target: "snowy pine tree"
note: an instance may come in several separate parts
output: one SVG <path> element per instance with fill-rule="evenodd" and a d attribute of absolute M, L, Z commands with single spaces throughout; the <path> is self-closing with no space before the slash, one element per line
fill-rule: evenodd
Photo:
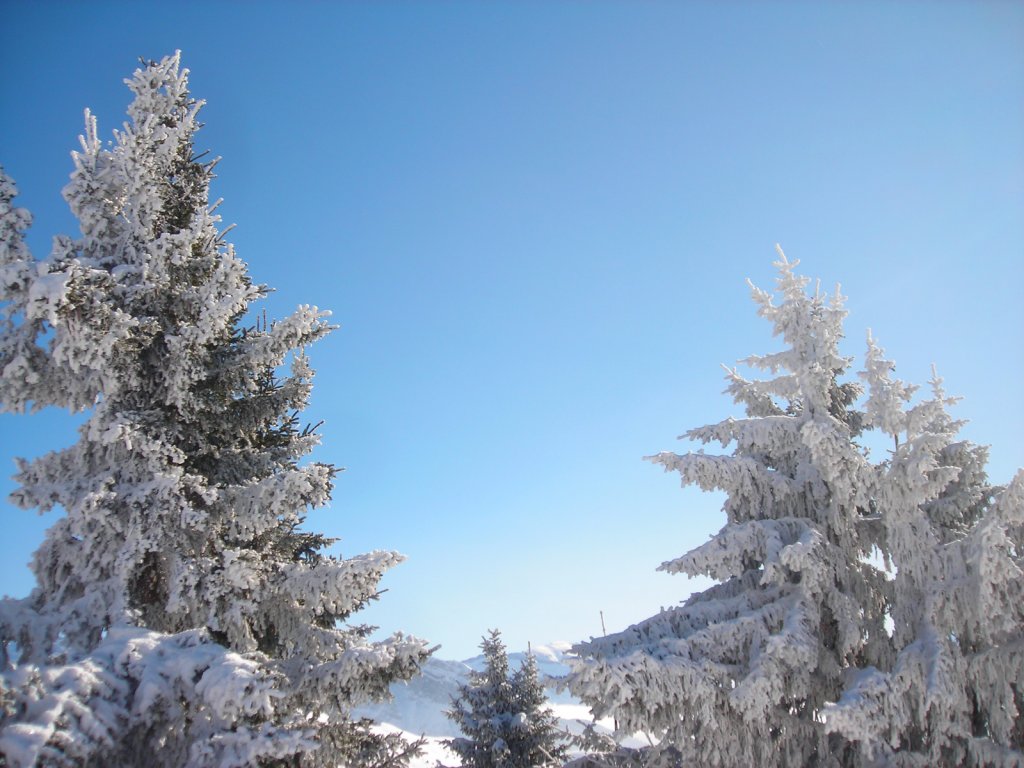
<path fill-rule="evenodd" d="M 863 413 L 853 409 L 860 386 L 839 381 L 850 363 L 837 352 L 843 320 L 842 299 L 804 294 L 807 280 L 796 276 L 780 250 L 780 305 L 756 288 L 753 296 L 787 346 L 782 352 L 744 361 L 773 375 L 765 381 L 749 381 L 729 370 L 729 391 L 747 416 L 687 432 L 687 439 L 736 445 L 730 456 L 660 454 L 652 459 L 703 489 L 726 491 L 727 525 L 706 544 L 662 566 L 663 571 L 710 575 L 721 583 L 619 634 L 581 644 L 567 685 L 600 715 L 615 715 L 622 731 L 652 730 L 701 765 L 931 766 L 936 765 L 1013 766 L 1024 764 L 1024 568 L 1024 471 L 1005 490 L 989 487 L 985 472 L 987 450 L 956 437 L 960 426 L 945 410 L 953 403 L 933 376 L 931 398 L 911 405 L 915 389 L 891 377 L 893 367 L 870 337 L 863 379 L 868 390 Z M 867 429 L 885 436 L 892 448 L 887 459 L 872 464 L 859 436 Z"/>
<path fill-rule="evenodd" d="M 459 695 L 448 714 L 466 736 L 445 742 L 458 755 L 466 768 L 527 768 L 562 765 L 568 748 L 562 743 L 555 716 L 545 705 L 546 699 L 534 656 L 529 653 L 519 669 L 510 675 L 507 652 L 498 630 L 492 630 L 481 646 L 485 659 L 485 669 L 481 672 L 472 672 L 470 681 L 460 687 Z"/>
<path fill-rule="evenodd" d="M 820 710 L 841 695 L 845 670 L 852 664 L 880 664 L 890 649 L 884 625 L 890 587 L 881 571 L 866 562 L 881 533 L 865 480 L 871 468 L 853 440 L 861 428 L 861 414 L 851 408 L 860 388 L 840 380 L 850 362 L 837 351 L 844 317 L 843 296 L 806 295 L 807 278 L 799 277 L 780 250 L 778 286 L 782 301 L 777 305 L 771 295 L 753 287 L 753 298 L 784 344 L 783 351 L 743 361 L 772 375 L 765 380 L 747 381 L 735 370 L 728 371 L 728 390 L 747 415 L 689 431 L 687 439 L 735 446 L 731 455 L 661 453 L 651 459 L 701 489 L 725 491 L 727 524 L 707 543 L 661 567 L 665 572 L 709 576 L 720 583 L 672 608 L 614 635 L 579 644 L 567 686 L 600 716 L 613 715 L 621 732 L 650 731 L 705 766 L 844 765 L 851 748 L 821 725 Z"/>
<path fill-rule="evenodd" d="M 305 306 L 280 322 L 244 325 L 251 303 L 265 295 L 225 241 L 207 194 L 215 164 L 196 157 L 193 144 L 201 104 L 190 97 L 178 54 L 141 67 L 127 83 L 134 95 L 127 124 L 104 146 L 90 114 L 65 197 L 81 225 L 82 238 L 56 237 L 49 259 L 34 262 L 21 239 L 30 217 L 13 206 L 14 184 L 0 174 L 0 406 L 9 411 L 54 405 L 91 412 L 76 444 L 19 466 L 14 502 L 27 509 L 64 509 L 32 561 L 38 585 L 27 599 L 0 602 L 0 654 L 4 686 L 0 694 L 0 747 L 10 765 L 255 765 L 283 759 L 290 765 L 357 764 L 360 755 L 388 753 L 391 745 L 347 717 L 353 705 L 386 695 L 390 681 L 413 676 L 428 653 L 422 641 L 400 635 L 371 643 L 366 627 L 348 624 L 349 617 L 377 595 L 379 578 L 402 556 L 380 551 L 341 560 L 323 552 L 332 541 L 301 529 L 306 511 L 328 502 L 336 469 L 323 463 L 302 463 L 320 438 L 297 421 L 309 398 L 313 374 L 301 349 L 328 333 L 327 313 Z"/>
<path fill-rule="evenodd" d="M 861 744 L 865 762 L 904 766 L 1017 766 L 1024 763 L 1024 546 L 1024 471 L 1006 489 L 991 489 L 985 474 L 986 449 L 956 438 L 960 426 L 945 409 L 956 401 L 944 395 L 939 377 L 933 376 L 931 398 L 911 407 L 912 388 L 889 376 L 893 367 L 869 335 L 866 369 L 862 375 L 868 385 L 867 422 L 893 438 L 893 454 L 876 468 L 874 490 L 885 530 L 885 553 L 894 566 L 893 641 L 897 655 L 890 667 L 861 669 L 839 702 L 824 712 L 828 727 Z"/>

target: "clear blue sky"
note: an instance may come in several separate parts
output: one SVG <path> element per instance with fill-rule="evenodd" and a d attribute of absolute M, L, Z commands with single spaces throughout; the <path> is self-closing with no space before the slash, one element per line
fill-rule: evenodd
<path fill-rule="evenodd" d="M 44 257 L 53 234 L 78 231 L 60 197 L 87 105 L 98 115 L 102 136 L 121 124 L 130 95 L 122 83 L 138 62 L 182 49 L 195 96 L 208 100 L 198 146 L 223 157 L 213 192 L 255 279 L 277 289 L 266 305 L 272 318 L 307 302 L 331 309 L 342 328 L 309 351 L 318 374 L 309 421 L 325 420 L 320 458 L 344 466 L 331 507 L 310 516 L 311 526 L 342 537 L 342 553 L 395 548 L 410 558 L 385 579 L 388 591 L 364 619 L 441 643 L 444 658 L 471 656 L 486 628 L 499 626 L 512 647 L 598 635 L 602 609 L 610 632 L 685 598 L 694 585 L 653 568 L 702 542 L 721 526 L 720 499 L 685 490 L 640 457 L 681 446 L 676 434 L 739 412 L 723 395 L 721 364 L 775 348 L 768 326 L 756 317 L 744 280 L 771 286 L 775 242 L 828 287 L 839 281 L 850 298 L 846 350 L 861 359 L 869 326 L 908 381 L 925 382 L 935 361 L 974 440 L 991 445 L 991 476 L 1005 482 L 1024 461 L 1024 300 L 1024 4 L 965 2 L 496 3 L 6 3 L 0 28 L 0 157 L 37 220 L 29 242 Z M 1 494 L 7 495 L 13 456 L 32 456 L 74 440 L 72 422 L 58 413 L 0 417 Z M 1 504 L 0 591 L 21 596 L 32 586 L 26 563 L 49 521 Z"/>

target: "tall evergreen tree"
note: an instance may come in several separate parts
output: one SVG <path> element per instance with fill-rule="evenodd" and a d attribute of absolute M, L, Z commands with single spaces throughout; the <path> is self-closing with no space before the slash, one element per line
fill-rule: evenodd
<path fill-rule="evenodd" d="M 743 361 L 770 374 L 766 380 L 749 381 L 730 369 L 728 390 L 747 416 L 692 430 L 684 436 L 697 442 L 736 446 L 731 455 L 661 453 L 651 459 L 701 489 L 725 491 L 727 524 L 707 543 L 660 567 L 666 572 L 708 576 L 720 582 L 683 603 L 614 635 L 579 644 L 568 685 L 600 717 L 614 714 L 621 732 L 655 732 L 689 759 L 706 766 L 842 765 L 849 759 L 843 740 L 825 730 L 819 716 L 823 706 L 839 697 L 849 665 L 882 663 L 890 645 L 884 626 L 889 587 L 884 574 L 867 561 L 879 534 L 877 516 L 863 481 L 870 467 L 852 439 L 861 430 L 861 414 L 852 408 L 860 387 L 840 379 L 850 364 L 837 350 L 845 315 L 842 295 L 806 294 L 807 279 L 797 275 L 780 250 L 778 288 L 782 302 L 753 287 L 758 310 L 784 342 L 783 351 Z"/>
<path fill-rule="evenodd" d="M 726 492 L 727 525 L 706 544 L 661 567 L 664 571 L 707 575 L 721 582 L 686 602 L 612 636 L 580 644 L 568 685 L 600 715 L 615 715 L 623 731 L 651 730 L 701 765 L 929 766 L 938 765 L 1010 766 L 1024 764 L 1024 654 L 1024 472 L 1004 490 L 990 487 L 985 474 L 986 450 L 956 437 L 960 426 L 945 410 L 952 404 L 935 376 L 930 398 L 911 406 L 915 389 L 891 377 L 893 367 L 870 337 L 863 379 L 868 389 L 863 412 L 853 409 L 861 388 L 841 379 L 850 362 L 838 354 L 844 313 L 839 295 L 830 302 L 816 292 L 811 297 L 780 250 L 780 303 L 755 288 L 754 298 L 785 343 L 784 351 L 744 361 L 773 375 L 765 381 L 747 381 L 731 370 L 728 389 L 747 416 L 687 432 L 688 439 L 736 446 L 730 456 L 658 454 L 653 460 L 682 475 L 684 483 Z M 892 448 L 887 459 L 872 464 L 860 434 L 867 429 L 886 437 Z"/>
<path fill-rule="evenodd" d="M 244 325 L 252 303 L 265 295 L 224 238 L 207 194 L 215 165 L 196 156 L 193 142 L 201 103 L 191 98 L 178 54 L 140 67 L 127 83 L 134 95 L 126 125 L 104 146 L 91 115 L 64 195 L 81 226 L 81 238 L 58 237 L 48 259 L 35 263 L 23 243 L 28 215 L 13 207 L 14 185 L 0 173 L 0 297 L 5 303 L 0 330 L 0 404 L 8 411 L 52 405 L 92 410 L 75 445 L 20 465 L 14 499 L 23 508 L 66 510 L 33 558 L 38 585 L 27 599 L 0 603 L 0 656 L 4 677 L 0 747 L 11 765 L 141 764 L 250 765 L 279 759 L 302 765 L 339 765 L 381 747 L 381 739 L 347 717 L 353 705 L 386 694 L 389 682 L 413 675 L 428 652 L 423 641 L 398 635 L 371 643 L 367 628 L 347 621 L 378 594 L 377 582 L 402 556 L 384 551 L 343 559 L 324 553 L 331 540 L 301 528 L 306 512 L 329 501 L 335 469 L 321 462 L 302 463 L 320 438 L 297 418 L 308 402 L 313 374 L 301 349 L 328 333 L 327 313 L 305 305 L 280 322 Z"/>
<path fill-rule="evenodd" d="M 529 653 L 519 669 L 510 675 L 507 652 L 498 630 L 492 630 L 482 643 L 485 665 L 483 672 L 472 672 L 470 681 L 460 687 L 459 695 L 448 714 L 464 734 L 463 738 L 449 740 L 447 744 L 461 759 L 462 765 L 471 768 L 538 768 L 562 765 L 567 752 L 554 715 L 546 706 L 546 698 L 534 655 Z"/>

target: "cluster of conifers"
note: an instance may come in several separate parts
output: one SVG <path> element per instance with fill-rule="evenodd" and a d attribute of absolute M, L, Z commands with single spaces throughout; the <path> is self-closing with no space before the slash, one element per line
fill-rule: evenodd
<path fill-rule="evenodd" d="M 341 560 L 324 553 L 330 540 L 301 528 L 305 513 L 330 499 L 334 467 L 303 462 L 320 438 L 297 421 L 309 398 L 312 373 L 302 349 L 331 330 L 324 312 L 308 306 L 273 324 L 245 325 L 251 303 L 265 295 L 225 240 L 207 193 L 213 168 L 193 151 L 198 110 L 177 55 L 142 65 L 128 82 L 134 96 L 125 128 L 105 147 L 90 116 L 65 197 L 81 226 L 81 238 L 58 237 L 48 258 L 34 259 L 23 241 L 31 217 L 14 204 L 14 182 L 0 173 L 0 408 L 13 411 L 50 406 L 90 412 L 76 445 L 20 465 L 14 500 L 24 508 L 65 510 L 33 558 L 38 585 L 27 599 L 0 601 L 0 751 L 7 766 L 148 765 L 187 766 L 378 766 L 407 764 L 417 747 L 348 717 L 354 706 L 385 695 L 391 682 L 413 676 L 430 652 L 424 641 L 399 634 L 374 642 L 348 618 L 376 596 L 378 579 L 402 556 L 382 551 Z M 668 572 L 710 576 L 717 585 L 621 633 L 582 643 L 565 686 L 625 732 L 643 730 L 661 740 L 642 758 L 613 752 L 587 763 L 666 762 L 713 766 L 1021 765 L 1024 730 L 1024 474 L 1003 488 L 988 485 L 985 449 L 960 439 L 937 376 L 928 397 L 917 401 L 871 338 L 857 379 L 838 347 L 845 315 L 842 295 L 811 294 L 780 250 L 778 296 L 754 288 L 757 309 L 783 341 L 783 351 L 745 361 L 768 376 L 751 381 L 729 370 L 729 391 L 746 416 L 690 431 L 688 439 L 734 447 L 729 455 L 663 453 L 650 458 L 703 489 L 725 491 L 727 524 L 710 542 L 661 567 Z M 464 690 L 454 713 L 467 737 L 452 744 L 467 766 L 557 765 L 567 756 L 551 737 L 534 668 L 510 676 L 496 661 L 493 681 L 484 675 Z M 508 693 L 506 735 L 539 726 L 531 742 L 495 736 L 494 697 Z M 872 461 L 861 437 L 872 432 L 890 437 L 894 450 Z"/>

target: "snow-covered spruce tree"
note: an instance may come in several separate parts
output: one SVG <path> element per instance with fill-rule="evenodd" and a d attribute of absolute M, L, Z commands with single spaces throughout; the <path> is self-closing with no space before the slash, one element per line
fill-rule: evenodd
<path fill-rule="evenodd" d="M 705 766 L 839 766 L 856 762 L 854 747 L 822 726 L 820 710 L 840 697 L 847 667 L 885 664 L 891 646 L 884 625 L 891 589 L 883 573 L 866 561 L 882 534 L 866 481 L 871 467 L 853 439 L 861 429 L 861 414 L 851 408 L 861 391 L 857 383 L 840 381 L 850 362 L 838 350 L 845 313 L 842 296 L 806 295 L 807 282 L 779 250 L 778 305 L 770 294 L 753 287 L 758 310 L 784 342 L 783 351 L 743 361 L 771 377 L 750 382 L 734 370 L 728 371 L 728 390 L 747 415 L 689 431 L 686 439 L 735 447 L 730 455 L 660 453 L 652 460 L 704 490 L 725 491 L 727 523 L 709 542 L 660 567 L 666 572 L 709 576 L 720 583 L 622 632 L 577 645 L 567 686 L 600 716 L 614 715 L 620 732 L 648 731 L 682 751 L 684 758 Z"/>
<path fill-rule="evenodd" d="M 458 698 L 454 700 L 448 715 L 466 736 L 446 741 L 447 746 L 458 755 L 466 768 L 529 768 L 562 765 L 568 749 L 562 742 L 563 735 L 557 727 L 557 720 L 547 705 L 534 656 L 529 653 L 519 669 L 510 675 L 507 653 L 498 630 L 491 630 L 490 636 L 484 638 L 481 646 L 485 659 L 485 669 L 481 672 L 472 672 L 470 681 L 460 687 Z"/>
<path fill-rule="evenodd" d="M 385 764 L 400 745 L 384 741 L 347 716 L 354 704 L 385 695 L 391 680 L 411 677 L 428 653 L 422 641 L 400 635 L 371 643 L 366 627 L 347 623 L 351 615 L 377 596 L 378 579 L 402 556 L 380 551 L 342 560 L 323 552 L 330 540 L 300 528 L 307 510 L 328 502 L 335 470 L 324 463 L 300 463 L 320 439 L 297 420 L 309 397 L 313 374 L 301 349 L 329 331 L 324 312 L 305 306 L 280 322 L 246 327 L 244 316 L 267 289 L 254 284 L 224 237 L 207 195 L 213 167 L 195 155 L 193 145 L 201 103 L 191 99 L 178 55 L 143 65 L 127 83 L 134 95 L 126 125 L 104 146 L 90 114 L 65 197 L 81 225 L 81 238 L 56 237 L 50 257 L 36 263 L 22 243 L 29 216 L 13 207 L 14 185 L 0 173 L 0 404 L 6 410 L 58 406 L 92 410 L 75 445 L 20 465 L 14 501 L 26 509 L 65 509 L 32 560 L 38 586 L 27 599 L 0 602 L 0 750 L 10 765 L 319 765 Z M 290 375 L 277 373 L 290 360 Z"/>
<path fill-rule="evenodd" d="M 873 490 L 885 529 L 885 553 L 894 565 L 893 640 L 897 654 L 891 667 L 862 669 L 838 703 L 825 709 L 826 726 L 861 744 L 866 762 L 900 766 L 1018 766 L 1024 763 L 1024 575 L 1024 471 L 1005 489 L 991 489 L 985 476 L 986 449 L 956 438 L 960 425 L 945 411 L 955 400 L 945 397 L 939 377 L 933 375 L 931 399 L 909 406 L 914 389 L 891 377 L 892 366 L 869 335 L 865 378 L 869 393 L 866 421 L 892 438 L 894 447 L 890 458 L 876 467 Z"/>
<path fill-rule="evenodd" d="M 516 721 L 518 727 L 517 738 L 512 741 L 510 749 L 514 759 L 512 765 L 547 766 L 560 766 L 567 755 L 568 747 L 564 741 L 566 734 L 558 727 L 558 718 L 548 706 L 544 686 L 540 678 L 536 657 L 532 652 L 528 652 L 519 669 L 512 674 L 511 680 L 518 711 Z"/>

